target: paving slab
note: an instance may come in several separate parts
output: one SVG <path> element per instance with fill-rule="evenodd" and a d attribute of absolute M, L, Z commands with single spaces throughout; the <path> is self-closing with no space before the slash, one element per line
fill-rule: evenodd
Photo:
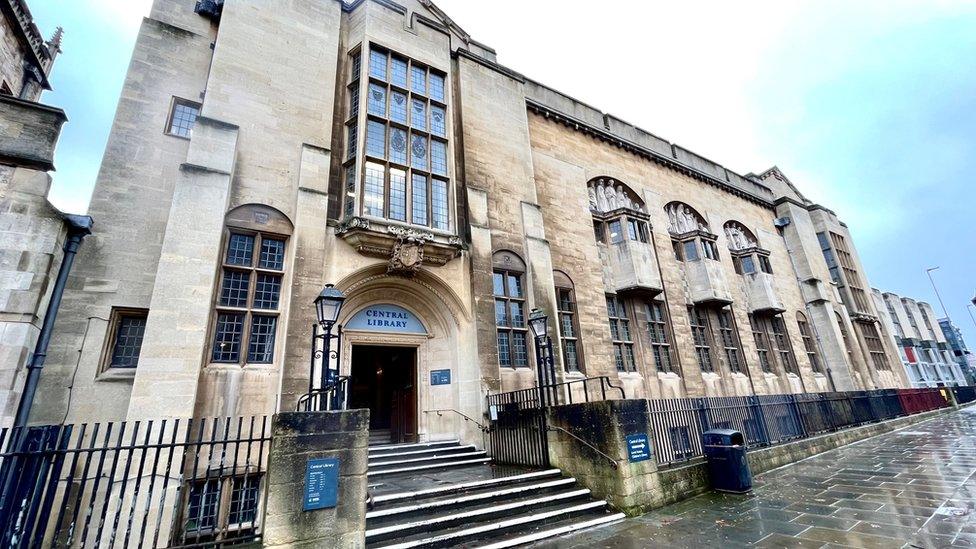
<path fill-rule="evenodd" d="M 809 548 L 854 547 L 877 548 L 925 548 L 976 547 L 976 408 L 967 408 L 896 431 L 851 444 L 757 476 L 752 494 L 739 495 L 711 492 L 615 524 L 537 543 L 532 547 L 551 549 L 604 549 L 666 547 L 670 549 L 712 547 Z"/>

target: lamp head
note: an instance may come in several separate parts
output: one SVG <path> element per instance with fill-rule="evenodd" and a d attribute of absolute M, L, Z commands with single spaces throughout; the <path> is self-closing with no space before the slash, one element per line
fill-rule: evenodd
<path fill-rule="evenodd" d="M 345 295 L 332 284 L 327 284 L 314 301 L 318 323 L 324 327 L 332 326 L 337 320 L 343 303 L 345 299 Z"/>
<path fill-rule="evenodd" d="M 536 338 L 540 338 L 548 335 L 548 317 L 539 308 L 534 308 L 530 313 L 528 322 L 531 330 Z"/>

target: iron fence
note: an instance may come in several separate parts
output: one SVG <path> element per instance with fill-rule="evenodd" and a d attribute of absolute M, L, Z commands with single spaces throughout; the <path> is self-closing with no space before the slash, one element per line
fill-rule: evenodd
<path fill-rule="evenodd" d="M 212 547 L 250 542 L 260 538 L 260 519 L 267 455 L 270 445 L 270 419 L 264 417 L 187 420 L 158 420 L 41 426 L 0 430 L 0 484 L 0 547 Z"/>
<path fill-rule="evenodd" d="M 820 434 L 950 406 L 946 392 L 938 389 L 885 389 L 885 390 L 728 397 L 657 399 L 648 401 L 653 433 L 653 444 L 658 464 L 665 465 L 685 462 L 702 456 L 701 437 L 709 429 L 728 428 L 742 432 L 749 447 L 765 447 Z M 976 393 L 962 391 L 972 400 L 976 400 Z"/>
<path fill-rule="evenodd" d="M 958 404 L 970 403 L 971 402 L 976 401 L 976 387 L 970 386 L 959 386 L 951 388 Z"/>

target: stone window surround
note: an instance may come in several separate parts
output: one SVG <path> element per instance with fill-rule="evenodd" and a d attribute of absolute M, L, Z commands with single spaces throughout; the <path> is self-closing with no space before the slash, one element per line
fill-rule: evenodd
<path fill-rule="evenodd" d="M 501 249 L 494 252 L 492 256 L 492 299 L 493 313 L 496 337 L 495 342 L 499 368 L 516 370 L 533 367 L 530 339 L 533 339 L 528 330 L 529 304 L 529 298 L 530 292 L 528 287 L 527 266 L 520 255 L 510 250 Z M 508 334 L 508 348 L 509 364 L 502 364 L 501 352 L 498 348 L 499 336 L 503 332 Z M 525 364 L 516 364 L 515 346 L 516 334 L 521 334 L 525 348 Z M 513 303 L 521 304 L 522 316 L 522 322 L 520 326 L 514 326 L 511 320 Z M 501 300 L 505 301 L 507 325 L 498 325 L 497 310 L 497 303 Z M 517 296 L 511 295 L 509 276 L 514 276 L 520 286 L 521 293 Z M 502 274 L 503 292 L 499 293 L 495 292 L 494 278 L 496 274 Z"/>
<path fill-rule="evenodd" d="M 732 258 L 734 268 L 736 273 L 742 275 L 747 275 L 760 273 L 773 274 L 769 258 L 772 252 L 758 247 L 751 247 L 749 248 L 734 250 L 730 249 L 729 251 Z M 744 258 L 751 258 L 753 262 L 753 269 L 750 271 L 746 271 L 743 261 Z"/>
<path fill-rule="evenodd" d="M 285 276 L 289 254 L 289 235 L 268 231 L 257 231 L 251 228 L 242 228 L 235 226 L 225 226 L 219 265 L 215 282 L 211 320 L 208 333 L 207 362 L 209 366 L 232 366 L 253 368 L 270 367 L 280 359 L 281 347 L 285 338 L 279 337 L 281 333 L 281 320 L 285 318 L 284 307 L 287 301 L 286 293 L 287 283 Z M 244 323 L 240 337 L 237 361 L 219 361 L 213 359 L 213 346 L 215 342 L 218 317 L 221 312 L 244 313 Z M 275 317 L 274 342 L 271 349 L 271 360 L 267 362 L 252 362 L 248 360 L 253 315 Z M 249 286 L 246 307 L 228 307 L 220 305 L 224 268 L 248 273 Z M 255 309 L 252 304 L 257 285 L 257 277 L 255 273 L 268 273 L 280 276 L 280 285 L 277 309 Z M 239 266 L 227 263 L 226 258 L 231 239 L 234 234 L 254 236 L 251 267 Z M 283 261 L 283 269 L 277 270 L 257 267 L 264 237 L 284 240 Z"/>
<path fill-rule="evenodd" d="M 808 361 L 814 374 L 819 375 L 823 375 L 824 371 L 823 367 L 824 363 L 818 352 L 817 344 L 811 329 L 811 325 L 803 312 L 797 311 L 796 319 L 799 332 L 804 345 L 804 349 L 808 357 Z"/>
<path fill-rule="evenodd" d="M 676 351 L 674 334 L 669 306 L 666 297 L 662 294 L 653 299 L 647 299 L 645 303 L 646 311 L 646 329 L 648 333 L 648 342 L 656 371 L 660 374 L 678 375 L 680 368 Z M 662 350 L 667 353 L 668 361 L 668 368 L 663 370 L 655 358 Z M 652 325 L 656 325 L 665 342 L 657 342 L 652 335 Z M 652 304 L 656 304 L 660 309 L 662 319 L 658 320 L 653 318 L 651 310 Z"/>
<path fill-rule="evenodd" d="M 554 284 L 556 292 L 556 325 L 559 331 L 559 345 L 563 360 L 564 372 L 568 374 L 585 374 L 586 369 L 580 328 L 578 307 L 575 290 L 575 285 L 567 274 L 557 269 L 554 273 Z M 575 369 L 570 370 L 566 366 L 566 341 L 575 341 L 577 365 Z M 570 315 L 574 337 L 568 337 L 563 333 L 562 326 L 563 315 Z M 569 292 L 573 310 L 565 310 L 561 308 L 560 291 Z"/>
<path fill-rule="evenodd" d="M 427 179 L 427 215 L 428 225 L 415 225 L 411 223 L 413 215 L 411 205 L 413 197 L 413 168 L 406 168 L 406 220 L 401 222 L 385 217 L 361 214 L 364 219 L 385 223 L 397 224 L 429 231 L 436 236 L 450 237 L 456 234 L 457 228 L 452 134 L 451 83 L 448 71 L 441 67 L 413 59 L 379 42 L 370 40 L 357 45 L 349 50 L 350 67 L 347 76 L 346 94 L 351 97 L 354 90 L 358 95 L 358 112 L 350 113 L 348 99 L 342 108 L 348 115 L 344 123 L 343 136 L 345 143 L 343 155 L 343 170 L 351 173 L 355 188 L 350 194 L 349 189 L 343 191 L 345 201 L 353 200 L 357 203 L 350 210 L 354 212 L 365 212 L 364 204 L 366 151 L 366 124 L 372 115 L 367 113 L 369 83 L 377 78 L 370 75 L 370 52 L 372 48 L 387 52 L 388 76 L 391 55 L 406 60 L 408 64 L 408 76 L 413 63 L 444 75 L 444 97 L 442 101 L 431 98 L 429 93 L 423 97 L 445 108 L 446 135 L 441 139 L 446 143 L 447 173 L 443 175 L 434 175 L 430 169 L 421 170 L 418 174 L 425 174 Z M 433 191 L 435 178 L 446 183 L 446 198 L 447 228 L 434 228 L 434 208 Z M 390 158 L 381 160 L 386 167 L 384 175 L 384 214 L 389 205 L 390 175 Z M 350 157 L 350 129 L 357 140 L 356 153 Z M 404 91 L 407 95 L 408 108 L 414 90 L 409 86 Z M 359 58 L 359 75 L 354 74 L 353 61 Z M 404 125 L 408 132 L 408 148 L 407 153 L 409 158 L 409 136 L 413 125 Z M 343 211 L 349 211 L 348 204 L 344 204 Z M 395 84 L 387 81 L 387 89 Z M 431 135 L 430 126 L 426 134 Z"/>
<path fill-rule="evenodd" d="M 120 379 L 133 379 L 139 366 L 131 367 L 116 367 L 111 364 L 120 322 L 123 316 L 139 316 L 148 317 L 149 310 L 145 308 L 129 307 L 112 307 L 101 352 L 97 379 L 101 380 Z"/>
<path fill-rule="evenodd" d="M 681 262 L 690 261 L 700 261 L 706 259 L 720 261 L 717 251 L 717 242 L 718 236 L 712 233 L 702 230 L 695 230 L 680 234 L 671 233 L 672 246 L 675 252 L 676 259 Z M 687 259 L 684 247 L 688 242 L 694 242 L 698 258 Z M 711 252 L 707 252 L 706 249 L 711 249 Z M 715 257 L 709 257 L 710 254 Z"/>
<path fill-rule="evenodd" d="M 631 241 L 649 244 L 652 227 L 649 214 L 629 208 L 618 208 L 607 212 L 601 213 L 591 212 L 594 226 L 594 236 L 598 243 L 608 245 L 621 243 L 625 241 Z M 609 229 L 610 223 L 619 221 L 621 233 L 619 239 L 614 242 Z M 637 240 L 629 236 L 628 224 L 632 222 L 637 224 Z"/>
<path fill-rule="evenodd" d="M 606 293 L 608 326 L 610 330 L 612 347 L 614 354 L 614 366 L 619 375 L 639 375 L 641 362 L 635 349 L 632 327 L 633 320 L 631 316 L 632 306 L 623 295 Z M 618 350 L 620 354 L 620 364 L 616 363 Z M 626 338 L 620 337 L 626 329 Z"/>
<path fill-rule="evenodd" d="M 181 139 L 190 140 L 189 136 L 180 135 L 171 131 L 173 121 L 176 111 L 176 107 L 179 105 L 187 105 L 195 107 L 197 110 L 197 116 L 199 117 L 202 106 L 200 102 L 176 96 L 172 96 L 163 133 L 168 136 Z"/>

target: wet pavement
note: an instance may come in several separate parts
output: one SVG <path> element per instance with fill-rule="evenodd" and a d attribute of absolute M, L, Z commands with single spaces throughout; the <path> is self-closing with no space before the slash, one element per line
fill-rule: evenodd
<path fill-rule="evenodd" d="M 563 548 L 716 547 L 812 548 L 845 547 L 891 548 L 904 547 L 976 547 L 976 408 L 970 408 L 833 450 L 755 477 L 753 493 L 741 496 L 711 492 L 616 524 L 534 545 L 538 548 Z"/>

